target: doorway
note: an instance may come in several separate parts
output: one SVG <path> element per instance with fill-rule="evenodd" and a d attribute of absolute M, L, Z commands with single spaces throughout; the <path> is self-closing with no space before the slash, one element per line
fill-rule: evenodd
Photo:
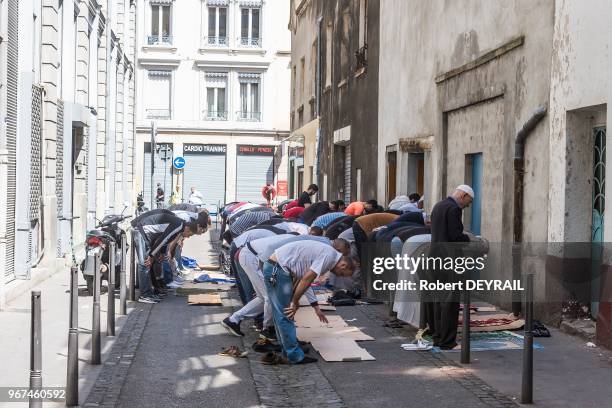
<path fill-rule="evenodd" d="M 482 198 L 482 186 L 483 164 L 483 158 L 482 153 L 466 154 L 466 163 L 465 180 L 472 188 L 474 192 L 474 196 L 471 208 L 467 215 L 466 223 L 473 234 L 477 235 L 481 235 L 481 220 Z"/>
<path fill-rule="evenodd" d="M 603 250 L 604 236 L 603 232 L 605 207 L 605 184 L 606 150 L 606 126 L 593 128 L 594 143 L 593 148 L 593 178 L 592 201 L 591 245 L 591 317 L 596 318 L 598 314 L 600 282 L 599 278 L 603 255 Z"/>
<path fill-rule="evenodd" d="M 397 167 L 397 150 L 390 151 L 387 147 L 386 160 L 386 181 L 386 202 L 387 204 L 396 197 L 396 193 Z M 395 149 L 395 146 L 392 147 Z"/>

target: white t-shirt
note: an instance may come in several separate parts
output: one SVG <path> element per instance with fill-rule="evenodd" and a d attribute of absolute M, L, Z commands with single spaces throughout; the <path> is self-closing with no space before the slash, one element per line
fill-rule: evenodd
<path fill-rule="evenodd" d="M 257 239 L 264 238 L 276 235 L 274 232 L 267 229 L 251 229 L 253 230 L 248 230 L 239 235 L 233 242 L 234 242 L 237 248 L 240 248 L 252 241 Z"/>
<path fill-rule="evenodd" d="M 277 249 L 274 253 L 279 265 L 289 272 L 295 277 L 300 279 L 311 270 L 319 276 L 326 273 L 332 269 L 340 259 L 342 255 L 331 246 L 323 243 L 311 241 L 299 241 L 287 244 Z"/>
<path fill-rule="evenodd" d="M 198 191 L 196 190 L 191 193 L 189 197 L 189 203 L 192 204 L 199 205 L 204 204 L 204 198 L 202 194 Z"/>
<path fill-rule="evenodd" d="M 274 227 L 282 229 L 288 232 L 296 232 L 301 235 L 308 235 L 309 231 L 309 227 L 305 224 L 298 223 L 294 222 L 283 222 L 281 223 L 275 224 Z"/>

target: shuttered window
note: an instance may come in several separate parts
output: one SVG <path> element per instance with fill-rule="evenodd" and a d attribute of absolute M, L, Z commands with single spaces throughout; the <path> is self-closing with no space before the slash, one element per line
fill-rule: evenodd
<path fill-rule="evenodd" d="M 150 119 L 171 119 L 172 115 L 171 108 L 171 84 L 172 72 L 168 70 L 150 70 L 147 77 L 145 106 L 146 117 Z"/>

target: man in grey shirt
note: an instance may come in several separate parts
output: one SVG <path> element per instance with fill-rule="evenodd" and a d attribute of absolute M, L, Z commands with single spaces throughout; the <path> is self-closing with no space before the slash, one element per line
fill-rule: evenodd
<path fill-rule="evenodd" d="M 350 258 L 342 254 L 330 246 L 319 242 L 300 241 L 287 244 L 277 249 L 264 264 L 263 270 L 265 283 L 272 310 L 278 337 L 283 349 L 283 357 L 275 355 L 265 355 L 263 363 L 275 364 L 286 359 L 292 364 L 303 364 L 317 362 L 315 358 L 305 356 L 297 341 L 296 331 L 293 319 L 299 307 L 299 300 L 306 292 L 316 278 L 330 271 L 338 276 L 350 276 L 353 271 L 353 264 Z M 321 321 L 326 322 L 325 316 L 319 311 L 318 315 Z M 298 282 L 295 288 L 293 283 L 294 279 Z"/>
<path fill-rule="evenodd" d="M 276 341 L 276 334 L 273 324 L 272 311 L 265 287 L 262 268 L 264 262 L 273 254 L 275 250 L 289 243 L 303 241 L 318 242 L 333 247 L 344 255 L 348 254 L 349 244 L 342 240 L 331 241 L 326 238 L 307 235 L 297 236 L 289 234 L 283 234 L 256 239 L 246 243 L 238 255 L 238 265 L 247 276 L 254 289 L 256 296 L 243 307 L 223 320 L 221 324 L 233 335 L 242 336 L 243 334 L 240 328 L 240 322 L 245 318 L 255 316 L 263 312 L 264 316 L 264 329 L 261 333 L 261 337 Z M 309 302 L 315 306 L 315 313 L 322 315 L 316 304 L 317 297 L 310 289 L 306 294 Z"/>

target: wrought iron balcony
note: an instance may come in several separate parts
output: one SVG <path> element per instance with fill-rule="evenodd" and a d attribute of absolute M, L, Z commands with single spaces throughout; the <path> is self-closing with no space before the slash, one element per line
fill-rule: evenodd
<path fill-rule="evenodd" d="M 205 46 L 214 47 L 228 47 L 229 41 L 228 42 L 228 37 L 218 37 L 208 36 L 210 37 L 205 37 Z"/>
<path fill-rule="evenodd" d="M 355 52 L 356 60 L 356 68 L 357 70 L 368 67 L 367 66 L 367 44 L 366 44 L 357 51 Z"/>
<path fill-rule="evenodd" d="M 261 121 L 261 112 L 237 111 L 239 112 L 236 112 L 236 119 L 239 121 L 248 121 L 257 122 Z"/>
<path fill-rule="evenodd" d="M 171 111 L 168 109 L 147 109 L 146 112 L 147 116 L 147 119 L 171 119 Z"/>
<path fill-rule="evenodd" d="M 147 41 L 148 45 L 171 45 L 172 43 L 173 37 L 168 35 L 160 36 L 162 35 L 151 35 L 147 37 Z"/>
<path fill-rule="evenodd" d="M 203 112 L 204 114 L 205 120 L 212 121 L 227 121 L 228 119 L 228 112 L 226 111 L 215 111 L 207 110 Z"/>
<path fill-rule="evenodd" d="M 238 46 L 242 47 L 257 48 L 262 48 L 262 40 L 261 38 L 239 37 L 238 38 Z"/>

